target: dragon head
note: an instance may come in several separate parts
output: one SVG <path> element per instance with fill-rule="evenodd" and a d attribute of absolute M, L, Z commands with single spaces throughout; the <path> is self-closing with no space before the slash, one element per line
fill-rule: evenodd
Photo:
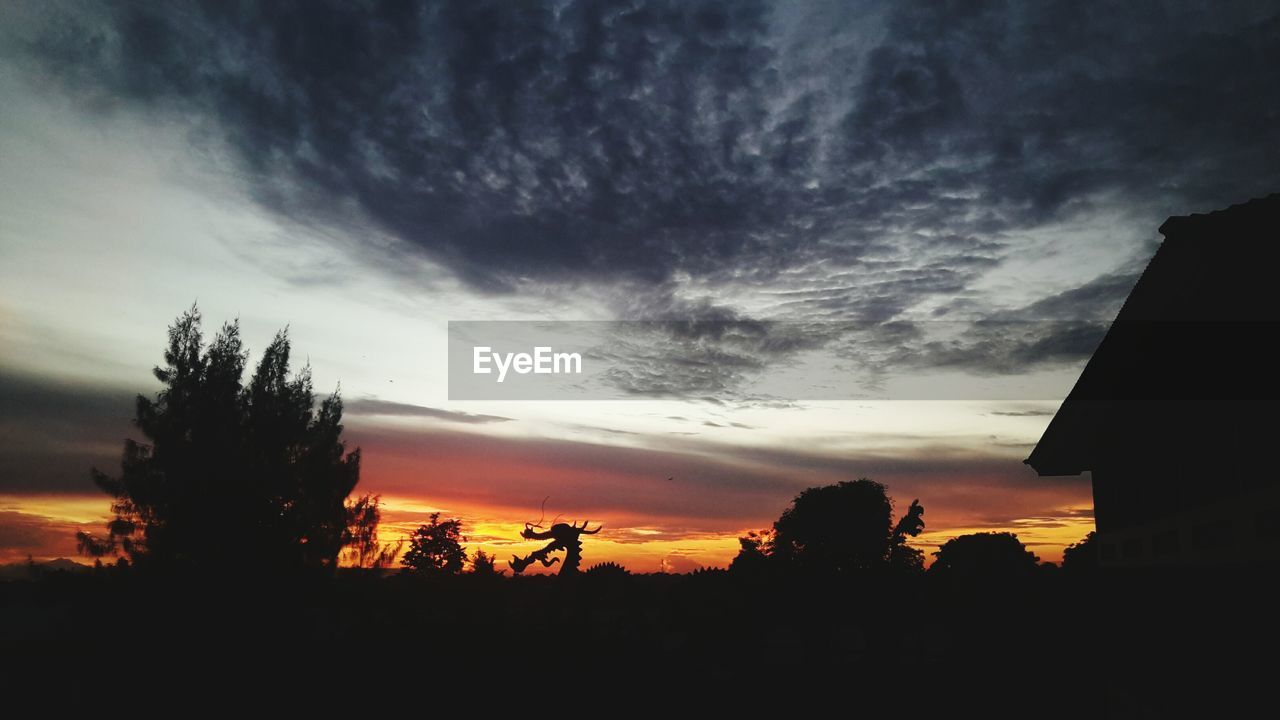
<path fill-rule="evenodd" d="M 591 535 L 600 532 L 602 525 L 592 530 L 588 530 L 588 522 L 584 520 L 580 528 L 577 524 L 556 523 L 546 530 L 540 530 L 538 524 L 526 523 L 520 534 L 525 540 L 551 540 L 547 545 L 524 558 L 514 556 L 508 564 L 517 575 L 535 561 L 540 562 L 545 567 L 549 567 L 561 559 L 549 557 L 551 553 L 563 550 L 567 552 L 565 570 L 576 571 L 579 559 L 580 542 L 579 537 L 584 534 Z"/>

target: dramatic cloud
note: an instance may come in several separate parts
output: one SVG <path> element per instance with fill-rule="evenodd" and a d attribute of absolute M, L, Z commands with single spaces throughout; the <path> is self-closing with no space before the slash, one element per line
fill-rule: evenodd
<path fill-rule="evenodd" d="M 65 536 L 68 532 L 61 528 L 52 528 L 40 518 L 30 516 L 19 512 L 6 510 L 0 512 L 0 552 L 9 551 L 36 553 L 53 543 L 60 531 Z"/>
<path fill-rule="evenodd" d="M 509 417 L 461 412 L 370 398 L 362 398 L 344 402 L 344 412 L 349 416 L 369 416 L 414 417 L 428 418 L 463 424 L 485 424 L 511 421 Z"/>
<path fill-rule="evenodd" d="M 88 492 L 93 490 L 89 469 L 94 466 L 107 470 L 119 462 L 123 439 L 136 431 L 131 425 L 137 394 L 121 390 L 7 373 L 0 368 L 0 438 L 0 495 L 13 492 Z"/>
<path fill-rule="evenodd" d="M 806 448 L 731 445 L 704 439 L 669 437 L 633 447 L 551 439 L 496 438 L 457 432 L 356 429 L 352 435 L 365 451 L 364 488 L 393 496 L 416 496 L 440 506 L 487 508 L 494 513 L 535 510 L 544 498 L 551 495 L 556 512 L 619 521 L 710 532 L 732 531 L 773 520 L 803 488 L 866 476 L 888 484 L 894 497 L 904 503 L 918 497 L 931 508 L 930 527 L 943 528 L 1055 515 L 1058 508 L 1089 505 L 1089 486 L 1079 478 L 1040 478 L 1005 450 L 977 450 L 954 445 L 905 446 L 874 451 L 824 447 L 815 437 Z"/>
<path fill-rule="evenodd" d="M 422 251 L 482 290 L 507 290 L 533 283 L 615 279 L 661 288 L 680 278 L 770 285 L 813 313 L 837 308 L 844 318 L 888 319 L 926 297 L 958 293 L 1007 256 L 1019 234 L 1110 202 L 1135 207 L 1147 234 L 1169 213 L 1212 208 L 1277 189 L 1280 178 L 1264 149 L 1279 144 L 1280 23 L 1267 6 L 1238 3 L 1133 3 L 1090 9 L 1071 2 L 887 4 L 871 10 L 834 3 L 774 6 L 763 2 L 514 3 L 465 1 L 437 3 L 245 3 L 72 5 L 27 13 L 18 32 L 29 66 L 71 87 L 90 108 L 139 107 L 226 141 L 240 158 L 260 202 L 298 220 L 347 225 L 359 217 L 402 241 L 398 248 L 368 247 L 370 253 Z"/>

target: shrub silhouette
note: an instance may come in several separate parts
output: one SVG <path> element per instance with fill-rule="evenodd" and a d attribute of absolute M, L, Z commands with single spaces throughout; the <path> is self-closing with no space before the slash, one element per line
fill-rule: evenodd
<path fill-rule="evenodd" d="M 891 568 L 917 570 L 923 567 L 923 554 L 906 545 L 907 538 L 923 531 L 923 507 L 915 500 L 896 526 L 892 522 L 892 502 L 884 485 L 866 478 L 855 481 L 843 481 L 833 485 L 810 488 L 800 493 L 769 530 L 750 533 L 739 540 L 742 548 L 730 567 L 736 571 L 749 571 L 769 567 L 786 567 L 808 572 L 842 573 Z"/>
<path fill-rule="evenodd" d="M 377 500 L 365 497 L 348 506 L 347 499 L 359 480 L 360 449 L 347 451 L 341 437 L 342 402 L 336 391 L 316 407 L 309 366 L 290 376 L 290 343 L 286 331 L 280 331 L 268 345 L 247 387 L 241 381 L 248 355 L 241 342 L 238 321 L 225 324 L 207 347 L 203 344 L 200 311 L 194 306 L 170 325 L 164 366 L 153 369 L 164 388 L 152 398 L 138 395 L 134 422 L 149 442 L 125 441 L 121 474 L 115 478 L 93 469 L 94 483 L 115 500 L 105 539 L 78 532 L 80 551 L 97 557 L 122 551 L 134 562 L 152 566 L 223 566 L 285 568 L 334 567 L 344 545 L 376 542 Z"/>
<path fill-rule="evenodd" d="M 1097 569 L 1099 565 L 1098 547 L 1097 546 L 1095 532 L 1091 531 L 1080 541 L 1065 548 L 1063 554 L 1062 569 L 1073 572 L 1089 572 Z"/>
<path fill-rule="evenodd" d="M 1024 547 L 1015 534 L 1007 532 L 985 532 L 960 536 L 947 541 L 934 554 L 936 558 L 929 572 L 945 575 L 968 577 L 977 576 L 1013 576 L 1033 572 L 1038 568 L 1038 557 Z"/>
<path fill-rule="evenodd" d="M 771 529 L 759 531 L 749 531 L 747 536 L 739 537 L 740 548 L 739 552 L 731 562 L 729 567 L 731 571 L 742 573 L 755 573 L 764 572 L 773 565 L 771 560 L 773 547 L 774 533 Z"/>
<path fill-rule="evenodd" d="M 594 577 L 621 577 L 630 575 L 630 572 L 621 565 L 612 561 L 608 561 L 600 563 L 594 564 L 585 571 L 586 575 Z"/>
<path fill-rule="evenodd" d="M 901 571 L 918 572 L 924 570 L 924 556 L 922 551 L 907 545 L 907 538 L 918 536 L 923 530 L 925 526 L 923 518 L 924 510 L 917 499 L 912 502 L 907 511 L 900 519 L 890 538 L 890 545 L 889 566 L 893 569 Z"/>
<path fill-rule="evenodd" d="M 425 574 L 442 575 L 454 575 L 461 572 L 467 558 L 465 549 L 460 543 L 466 539 L 461 535 L 461 521 L 457 519 L 439 521 L 440 512 L 431 514 L 429 523 L 419 526 L 409 538 L 409 549 L 401 560 L 402 564 L 412 571 Z"/>
<path fill-rule="evenodd" d="M 480 576 L 495 576 L 502 575 L 504 571 L 496 569 L 495 558 L 493 555 L 486 553 L 478 548 L 472 557 L 471 564 L 471 573 Z"/>

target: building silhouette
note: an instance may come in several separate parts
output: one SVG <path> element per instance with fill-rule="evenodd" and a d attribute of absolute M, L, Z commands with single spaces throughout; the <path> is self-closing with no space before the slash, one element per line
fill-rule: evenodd
<path fill-rule="evenodd" d="M 1091 474 L 1100 562 L 1106 565 L 1213 564 L 1269 560 L 1280 547 L 1280 470 L 1277 466 L 1280 359 L 1280 193 L 1215 212 L 1171 218 L 1159 228 L 1165 238 L 1026 463 L 1043 476 Z"/>

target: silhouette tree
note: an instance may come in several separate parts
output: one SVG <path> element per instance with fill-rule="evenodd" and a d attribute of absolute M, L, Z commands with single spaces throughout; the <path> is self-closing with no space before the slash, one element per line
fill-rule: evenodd
<path fill-rule="evenodd" d="M 410 547 L 401 560 L 402 565 L 418 573 L 451 575 L 460 573 L 467 558 L 465 549 L 460 543 L 466 539 L 461 534 L 461 521 L 457 519 L 439 521 L 439 512 L 431 514 L 429 523 L 418 527 L 410 537 L 409 542 Z"/>
<path fill-rule="evenodd" d="M 481 548 L 477 550 L 472 557 L 471 564 L 471 573 L 480 576 L 495 576 L 503 574 L 503 571 L 496 568 L 494 555 L 485 553 Z"/>
<path fill-rule="evenodd" d="M 1091 531 L 1080 541 L 1065 548 L 1063 554 L 1062 568 L 1067 571 L 1076 572 L 1089 572 L 1097 569 L 1099 565 L 1098 547 L 1097 546 L 1095 532 Z"/>
<path fill-rule="evenodd" d="M 740 551 L 730 564 L 729 569 L 734 572 L 745 573 L 757 573 L 765 571 L 771 566 L 771 560 L 774 532 L 770 529 L 758 531 L 749 531 L 747 536 L 738 538 L 740 545 Z"/>
<path fill-rule="evenodd" d="M 349 521 L 347 546 L 342 555 L 343 563 L 351 567 L 377 569 L 389 567 L 404 544 L 404 540 L 388 543 L 381 543 L 378 535 L 381 513 L 380 496 L 365 495 L 348 506 Z"/>
<path fill-rule="evenodd" d="M 342 547 L 367 541 L 375 531 L 378 515 L 375 502 L 365 497 L 348 506 L 347 499 L 359 480 L 360 449 L 348 451 L 340 438 L 342 403 L 337 390 L 316 407 L 309 365 L 293 376 L 289 372 L 290 344 L 286 331 L 279 331 L 266 349 L 247 387 L 241 381 L 248 355 L 241 340 L 238 321 L 224 324 L 207 348 L 202 341 L 200 312 L 194 305 L 170 326 L 164 366 L 152 371 L 164 387 L 152 398 L 137 396 L 135 424 L 149 442 L 125 441 L 120 476 L 112 477 L 93 469 L 93 482 L 114 499 L 106 538 L 78 532 L 80 551 L 95 557 L 122 552 L 133 562 L 153 566 L 253 566 L 279 569 L 336 566 Z"/>
<path fill-rule="evenodd" d="M 889 566 L 896 570 L 914 572 L 922 571 L 924 567 L 924 557 L 923 552 L 907 544 L 907 538 L 918 536 L 923 530 L 925 525 L 923 519 L 924 509 L 917 500 L 913 501 L 906 512 L 895 527 L 891 537 Z"/>
<path fill-rule="evenodd" d="M 733 564 L 734 569 L 749 569 L 762 566 L 762 557 L 772 564 L 806 571 L 844 573 L 875 569 L 893 568 L 909 570 L 922 568 L 922 554 L 906 544 L 908 537 L 918 535 L 924 527 L 922 506 L 915 500 L 897 525 L 892 525 L 892 502 L 882 484 L 863 478 L 856 481 L 844 481 L 829 486 L 809 488 L 800 493 L 774 524 L 772 530 L 740 538 L 741 549 Z"/>
<path fill-rule="evenodd" d="M 929 572 L 945 575 L 970 577 L 981 576 L 1012 576 L 1036 571 L 1038 564 L 1038 557 L 1024 547 L 1015 534 L 1007 532 L 985 532 L 960 536 L 947 541 L 934 554 L 936 558 Z"/>

